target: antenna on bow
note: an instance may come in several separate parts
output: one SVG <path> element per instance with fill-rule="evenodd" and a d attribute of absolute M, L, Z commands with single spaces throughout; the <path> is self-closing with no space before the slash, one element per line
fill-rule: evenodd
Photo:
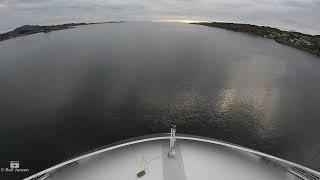
<path fill-rule="evenodd" d="M 174 147 L 176 139 L 175 140 L 176 126 L 175 124 L 171 124 L 170 140 L 170 144 L 169 148 L 168 157 L 174 158 L 175 152 Z"/>

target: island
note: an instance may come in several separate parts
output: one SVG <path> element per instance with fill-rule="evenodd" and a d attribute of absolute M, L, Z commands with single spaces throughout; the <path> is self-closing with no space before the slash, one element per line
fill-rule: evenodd
<path fill-rule="evenodd" d="M 43 26 L 39 25 L 25 25 L 17 28 L 11 31 L 4 33 L 0 34 L 0 41 L 2 41 L 14 38 L 28 35 L 32 34 L 41 33 L 48 33 L 54 31 L 67 29 L 74 28 L 78 26 L 90 25 L 97 24 L 114 23 L 118 23 L 123 22 L 125 21 L 119 21 L 115 22 L 111 21 L 113 22 L 109 22 L 89 23 L 71 23 L 56 25 Z"/>
<path fill-rule="evenodd" d="M 298 32 L 288 31 L 284 31 L 279 29 L 266 26 L 261 26 L 249 24 L 234 23 L 216 22 L 198 22 L 196 23 L 192 23 L 190 24 L 202 25 L 212 27 L 220 28 L 233 31 L 246 33 L 270 39 L 272 39 L 278 43 L 293 47 L 313 54 L 317 56 L 320 56 L 320 35 L 313 35 L 305 34 Z"/>

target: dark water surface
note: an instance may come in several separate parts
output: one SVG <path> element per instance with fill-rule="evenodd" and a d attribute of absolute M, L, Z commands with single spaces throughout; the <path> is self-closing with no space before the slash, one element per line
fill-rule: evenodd
<path fill-rule="evenodd" d="M 174 120 L 177 124 L 179 133 L 186 133 L 210 137 L 238 144 L 271 154 L 306 166 L 320 171 L 320 59 L 298 50 L 278 44 L 273 41 L 244 34 L 202 26 L 182 24 L 150 23 L 122 23 L 86 26 L 44 34 L 37 34 L 0 42 L 0 167 L 9 167 L 9 160 L 18 160 L 23 168 L 30 168 L 30 173 L 0 173 L 0 179 L 25 177 L 77 155 L 110 143 L 127 138 L 151 133 L 168 132 L 168 124 Z"/>

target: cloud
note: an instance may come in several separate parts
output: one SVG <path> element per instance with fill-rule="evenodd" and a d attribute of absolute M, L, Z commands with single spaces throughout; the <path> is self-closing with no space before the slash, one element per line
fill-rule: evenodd
<path fill-rule="evenodd" d="M 75 21 L 97 21 L 120 20 L 132 20 L 130 21 L 143 20 L 179 19 L 183 18 L 201 20 L 213 20 L 251 23 L 255 24 L 272 26 L 315 34 L 320 34 L 320 26 L 318 23 L 318 17 L 320 17 L 320 0 L 227 0 L 149 0 L 57 0 L 0 0 L 0 20 L 2 23 L 0 31 L 6 29 L 11 29 L 24 24 L 54 24 Z"/>

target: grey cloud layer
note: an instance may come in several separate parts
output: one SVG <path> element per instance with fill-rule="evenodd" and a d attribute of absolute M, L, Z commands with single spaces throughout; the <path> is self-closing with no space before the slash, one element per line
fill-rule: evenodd
<path fill-rule="evenodd" d="M 172 19 L 185 19 L 241 22 L 272 26 L 315 34 L 320 34 L 320 26 L 318 22 L 320 18 L 320 0 L 227 0 L 134 0 L 0 0 L 0 21 L 1 23 L 0 30 L 5 31 L 24 24 L 51 24 L 68 22 L 89 21 L 126 20 L 149 20 Z"/>

